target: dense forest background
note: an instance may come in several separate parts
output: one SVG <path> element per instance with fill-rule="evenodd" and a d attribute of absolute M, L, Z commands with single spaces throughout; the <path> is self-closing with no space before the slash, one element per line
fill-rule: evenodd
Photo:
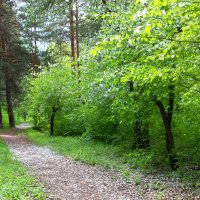
<path fill-rule="evenodd" d="M 121 153 L 126 155 L 126 160 L 131 160 L 132 164 L 140 161 L 137 167 L 142 167 L 154 169 L 185 169 L 195 170 L 200 168 L 200 64 L 200 23 L 199 2 L 191 0 L 187 1 L 177 0 L 78 0 L 30 0 L 22 1 L 0 0 L 0 127 L 6 126 L 15 127 L 15 121 L 24 120 L 32 121 L 34 127 L 42 132 L 47 132 L 52 136 L 79 136 L 84 142 L 96 141 L 120 147 Z"/>

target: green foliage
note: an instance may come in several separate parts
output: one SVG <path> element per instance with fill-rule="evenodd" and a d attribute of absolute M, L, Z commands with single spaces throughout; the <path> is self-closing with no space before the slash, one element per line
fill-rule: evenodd
<path fill-rule="evenodd" d="M 178 164 L 181 169 L 188 166 L 199 165 L 200 156 L 199 131 L 200 116 L 198 112 L 200 103 L 199 86 L 200 81 L 199 60 L 199 21 L 198 4 L 192 1 L 188 2 L 182 2 L 175 0 L 164 1 L 158 0 L 145 2 L 139 0 L 134 3 L 118 1 L 114 5 L 111 0 L 102 8 L 95 0 L 87 4 L 89 11 L 85 11 L 89 18 L 86 24 L 96 16 L 96 22 L 92 21 L 91 24 L 96 24 L 95 29 L 96 34 L 91 39 L 86 38 L 81 46 L 83 50 L 79 60 L 80 74 L 71 73 L 69 68 L 74 67 L 76 63 L 70 66 L 69 47 L 66 43 L 53 43 L 48 47 L 47 54 L 43 62 L 49 66 L 36 78 L 29 80 L 29 88 L 26 102 L 26 106 L 29 111 L 29 116 L 33 117 L 36 126 L 45 131 L 49 129 L 50 118 L 52 114 L 52 108 L 58 108 L 55 118 L 55 134 L 59 135 L 72 136 L 80 135 L 87 145 L 93 141 L 122 146 L 124 150 L 124 158 L 133 168 L 150 169 L 165 169 L 169 164 L 169 151 L 166 147 L 165 125 L 157 101 L 161 102 L 166 116 L 173 115 L 170 125 L 175 143 L 174 154 L 178 160 Z M 150 148 L 146 150 L 137 150 L 137 138 L 134 130 L 138 118 L 141 122 L 141 128 L 149 129 Z M 170 106 L 170 95 L 174 97 L 173 102 Z M 56 142 L 64 145 L 61 138 Z"/>
<path fill-rule="evenodd" d="M 2 115 L 3 123 L 3 127 L 8 128 L 9 126 L 8 117 L 7 112 L 3 109 Z"/>
<path fill-rule="evenodd" d="M 90 108 L 86 108 L 87 113 L 85 114 L 87 118 L 86 117 L 85 124 L 86 130 L 83 136 L 86 140 L 90 140 L 93 139 L 106 142 L 110 142 L 109 143 L 115 139 L 114 137 L 115 137 L 117 129 L 117 124 L 114 124 L 118 122 L 116 122 L 111 119 L 111 114 L 108 105 L 104 105 L 104 107 L 98 106 L 94 106 Z"/>
<path fill-rule="evenodd" d="M 158 192 L 156 195 L 156 200 L 162 200 L 164 196 L 164 193 L 162 192 Z"/>
<path fill-rule="evenodd" d="M 49 128 L 50 118 L 53 113 L 54 108 L 56 111 L 55 126 L 56 132 L 60 132 L 63 127 L 59 127 L 59 124 L 62 124 L 62 122 L 64 115 L 69 115 L 73 110 L 78 103 L 78 90 L 77 83 L 70 74 L 69 68 L 65 67 L 59 68 L 53 67 L 42 72 L 37 78 L 30 81 L 29 93 L 26 101 L 29 101 L 30 105 L 29 111 L 31 116 L 33 117 L 35 126 L 40 128 L 45 129 Z M 64 130 L 63 129 L 62 134 Z"/>
<path fill-rule="evenodd" d="M 120 8 L 118 13 L 118 11 L 108 13 L 101 16 L 104 20 L 104 24 L 98 37 L 98 41 L 95 46 L 91 48 L 89 56 L 83 57 L 83 66 L 90 66 L 84 70 L 85 81 L 89 82 L 87 89 L 89 99 L 93 104 L 97 105 L 101 104 L 103 108 L 107 108 L 111 118 L 113 118 L 123 124 L 123 119 L 121 113 L 128 113 L 132 109 L 132 124 L 139 112 L 142 117 L 143 124 L 149 124 L 151 144 L 153 153 L 159 157 L 160 163 L 166 163 L 164 157 L 166 156 L 165 145 L 164 130 L 161 128 L 163 125 L 160 117 L 156 111 L 155 100 L 159 100 L 164 105 L 166 113 L 169 107 L 169 86 L 173 84 L 175 99 L 175 108 L 172 112 L 174 117 L 172 126 L 177 147 L 176 151 L 179 158 L 180 165 L 188 157 L 193 157 L 190 164 L 197 164 L 199 159 L 199 146 L 198 141 L 199 130 L 196 129 L 199 123 L 199 117 L 194 118 L 193 132 L 189 131 L 192 127 L 185 125 L 192 123 L 189 115 L 198 116 L 199 103 L 199 69 L 198 65 L 199 55 L 199 50 L 198 46 L 199 40 L 197 34 L 199 26 L 197 23 L 199 14 L 197 14 L 197 4 L 192 2 L 183 4 L 176 0 L 174 1 L 149 1 L 148 5 L 138 1 L 136 4 L 125 9 Z M 133 84 L 133 90 L 129 91 L 128 84 L 131 80 Z M 187 157 L 186 151 L 191 152 Z M 189 150 L 190 144 L 193 150 Z M 110 97 L 110 102 L 106 101 Z M 157 121 L 161 121 L 158 125 Z M 184 133 L 187 129 L 188 133 Z"/>
<path fill-rule="evenodd" d="M 2 141 L 0 141 L 0 153 L 1 151 L 0 160 L 0 199 L 5 200 L 11 199 L 13 200 L 17 200 L 21 199 L 26 200 L 31 199 L 40 200 L 44 200 L 46 197 L 43 190 L 42 186 L 31 176 L 27 174 L 26 169 L 19 164 L 16 160 L 14 160 L 11 154 L 5 144 L 4 145 Z"/>
<path fill-rule="evenodd" d="M 129 164 L 132 169 L 136 169 L 139 168 L 144 171 L 149 171 L 147 170 L 151 171 L 153 167 L 152 163 L 154 159 L 155 159 L 150 151 L 146 150 L 136 150 L 138 151 L 130 152 L 124 155 L 124 160 Z"/>

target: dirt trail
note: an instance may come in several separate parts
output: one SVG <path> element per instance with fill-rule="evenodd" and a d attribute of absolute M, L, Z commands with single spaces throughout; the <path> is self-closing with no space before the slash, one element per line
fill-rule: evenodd
<path fill-rule="evenodd" d="M 137 187 L 132 183 L 131 184 L 126 182 L 118 175 L 104 170 L 100 168 L 81 163 L 82 162 L 75 161 L 68 157 L 61 156 L 47 148 L 34 145 L 26 140 L 23 136 L 17 136 L 16 133 L 17 129 L 0 135 L 10 148 L 11 152 L 15 155 L 16 159 L 28 167 L 30 173 L 38 177 L 39 181 L 45 185 L 47 193 L 49 197 L 48 199 L 57 200 L 129 200 L 140 200 L 167 199 L 165 200 L 176 199 L 190 200 L 194 199 L 199 200 L 200 196 L 195 195 L 195 196 L 186 193 L 181 189 L 176 187 L 162 194 L 149 188 L 144 185 Z"/>

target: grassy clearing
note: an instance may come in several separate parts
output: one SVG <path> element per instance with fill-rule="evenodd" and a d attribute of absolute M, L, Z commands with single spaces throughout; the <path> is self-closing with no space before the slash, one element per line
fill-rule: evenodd
<path fill-rule="evenodd" d="M 0 139 L 0 199 L 3 200 L 42 200 L 46 199 L 46 195 L 45 194 L 42 186 L 31 176 L 27 174 L 26 170 L 20 163 L 13 159 L 12 155 L 9 150 L 7 146 Z"/>

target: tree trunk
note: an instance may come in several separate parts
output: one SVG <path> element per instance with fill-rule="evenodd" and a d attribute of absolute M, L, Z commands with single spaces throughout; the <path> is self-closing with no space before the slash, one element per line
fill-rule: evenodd
<path fill-rule="evenodd" d="M 52 116 L 51 114 L 50 127 L 50 135 L 52 136 L 54 133 L 54 125 L 55 113 L 53 112 Z"/>
<path fill-rule="evenodd" d="M 37 77 L 38 71 L 38 64 L 37 49 L 37 32 L 36 21 L 34 24 L 34 27 L 32 31 L 32 43 L 34 43 L 32 47 L 32 62 L 34 75 Z"/>
<path fill-rule="evenodd" d="M 79 15 L 78 4 L 78 0 L 76 0 L 76 46 L 77 60 L 79 57 L 80 52 L 79 47 Z"/>
<path fill-rule="evenodd" d="M 3 120 L 2 109 L 2 105 L 0 103 L 0 129 L 4 128 L 3 127 Z"/>
<path fill-rule="evenodd" d="M 177 160 L 175 152 L 174 153 L 175 147 L 174 140 L 172 130 L 172 119 L 174 107 L 174 87 L 175 86 L 171 85 L 167 88 L 169 88 L 169 98 L 168 105 L 168 109 L 167 113 L 163 104 L 160 100 L 155 100 L 156 104 L 158 107 L 159 108 L 163 123 L 165 130 L 166 148 L 166 149 L 168 153 L 171 167 L 173 170 L 177 169 L 178 166 L 177 165 L 178 160 Z"/>
<path fill-rule="evenodd" d="M 54 105 L 52 108 L 52 112 L 50 120 L 50 134 L 51 136 L 54 135 L 54 122 L 56 114 L 56 113 L 59 109 L 60 108 L 56 108 Z"/>
<path fill-rule="evenodd" d="M 0 129 L 4 128 L 3 127 L 3 120 L 2 107 L 1 102 L 0 105 Z M 2 51 L 3 49 L 3 39 L 1 35 L 0 36 L 0 41 L 2 45 Z M 0 1 L 0 10 L 2 7 L 3 1 L 1 0 Z M 2 22 L 2 20 L 0 19 L 1 24 Z"/>
<path fill-rule="evenodd" d="M 3 69 L 4 75 L 4 79 L 6 90 L 6 95 L 7 109 L 9 121 L 9 126 L 10 128 L 14 128 L 15 126 L 15 122 L 13 109 L 12 98 L 11 90 L 10 73 L 10 69 L 8 63 L 8 57 L 6 47 L 6 43 L 2 37 L 1 38 L 2 47 L 3 53 L 3 57 L 4 65 Z"/>
<path fill-rule="evenodd" d="M 75 67 L 74 63 L 76 59 L 75 52 L 75 41 L 74 26 L 74 15 L 73 4 L 74 4 L 73 0 L 70 0 L 69 2 L 70 18 L 70 35 L 71 47 L 71 51 L 72 63 L 73 61 L 72 66 L 72 73 L 76 72 L 75 71 Z"/>
<path fill-rule="evenodd" d="M 35 59 L 34 66 L 34 71 L 37 76 L 38 72 L 38 68 L 37 53 L 37 30 L 36 23 L 35 21 L 34 28 L 34 59 L 35 57 L 34 61 Z"/>
<path fill-rule="evenodd" d="M 138 111 L 138 113 L 136 115 L 135 125 L 134 132 L 135 137 L 136 141 L 136 145 L 134 142 L 133 144 L 133 148 L 137 147 L 138 148 L 146 148 L 150 147 L 149 134 L 148 128 L 143 125 L 142 122 L 142 117 L 140 111 Z M 129 89 L 130 93 L 134 91 L 133 81 L 129 81 Z M 137 101 L 138 99 L 136 96 L 135 100 Z"/>
<path fill-rule="evenodd" d="M 79 61 L 78 61 L 80 53 L 79 42 L 79 15 L 78 4 L 78 0 L 76 0 L 76 51 L 77 57 L 76 55 L 77 63 L 77 67 L 78 79 L 79 84 L 80 82 L 80 72 Z"/>
<path fill-rule="evenodd" d="M 9 67 L 7 65 L 5 72 L 5 78 L 6 94 L 7 109 L 9 120 L 9 126 L 10 128 L 14 128 L 15 126 L 15 121 L 13 109 L 12 98 L 11 92 L 10 77 Z"/>
<path fill-rule="evenodd" d="M 24 112 L 23 115 L 24 122 L 28 121 L 27 120 L 27 113 Z"/>

